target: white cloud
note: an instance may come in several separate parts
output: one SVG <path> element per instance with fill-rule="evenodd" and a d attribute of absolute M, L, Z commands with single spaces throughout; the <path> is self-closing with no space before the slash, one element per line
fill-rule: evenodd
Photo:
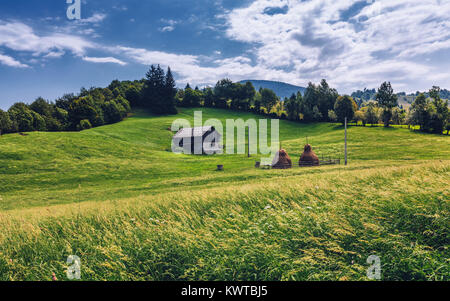
<path fill-rule="evenodd" d="M 107 46 L 67 32 L 38 35 L 31 27 L 19 22 L 0 22 L 0 46 L 16 51 L 31 52 L 34 56 L 59 57 L 66 53 L 71 53 L 87 61 L 98 63 L 114 63 L 125 66 L 127 60 L 146 65 L 159 64 L 171 67 L 177 73 L 179 82 L 189 82 L 193 84 L 210 84 L 226 76 L 232 80 L 253 79 L 277 80 L 302 85 L 310 81 L 318 82 L 324 77 L 342 93 L 365 87 L 375 87 L 385 80 L 393 81 L 394 87 L 408 87 L 412 90 L 423 89 L 432 85 L 450 86 L 450 62 L 437 63 L 432 58 L 438 52 L 450 54 L 450 1 L 428 0 L 375 0 L 359 11 L 354 11 L 355 0 L 256 0 L 247 6 L 228 11 L 224 10 L 222 15 L 217 17 L 225 20 L 225 37 L 246 44 L 247 51 L 235 57 L 222 58 L 223 54 L 219 50 L 209 57 L 192 54 L 180 54 L 121 46 Z M 93 37 L 94 32 L 88 24 L 96 25 L 106 18 L 106 14 L 95 14 L 89 18 L 81 21 L 84 29 L 83 34 Z M 182 21 L 161 18 L 159 31 L 172 32 Z M 106 57 L 91 57 L 86 54 L 92 49 L 107 52 Z M 20 67 L 21 62 L 3 58 L 1 62 L 7 61 Z"/>
<path fill-rule="evenodd" d="M 96 44 L 81 37 L 68 34 L 54 33 L 47 35 L 37 35 L 30 26 L 19 22 L 14 22 L 8 23 L 0 22 L 0 46 L 6 47 L 12 50 L 30 52 L 35 56 L 44 55 L 55 51 L 60 52 L 64 50 L 67 50 L 78 56 L 83 55 L 87 49 L 96 47 Z"/>
<path fill-rule="evenodd" d="M 102 22 L 107 16 L 106 14 L 100 13 L 95 13 L 95 14 L 88 18 L 82 19 L 75 21 L 78 23 L 88 24 L 89 23 L 93 24 Z"/>
<path fill-rule="evenodd" d="M 292 0 L 255 0 L 249 6 L 228 11 L 219 17 L 226 20 L 226 34 L 228 38 L 249 44 L 252 50 L 239 56 L 217 60 L 212 57 L 169 53 L 124 47 L 117 47 L 113 50 L 137 62 L 148 65 L 158 63 L 165 66 L 170 65 L 180 77 L 180 81 L 201 84 L 211 83 L 223 77 L 239 80 L 252 78 L 284 81 L 305 86 L 310 81 L 318 82 L 324 77 L 342 92 L 349 92 L 358 88 L 379 86 L 381 82 L 387 80 L 392 81 L 395 87 L 425 88 L 424 85 L 439 84 L 450 85 L 450 72 L 443 70 L 420 57 L 450 48 L 450 2 L 430 0 L 375 0 L 360 11 L 351 11 L 355 4 L 354 0 L 312 0 L 308 1 Z M 178 22 L 171 20 L 160 20 L 173 27 Z M 269 15 L 267 11 L 278 11 Z M 167 28 L 163 31 L 170 31 L 174 28 Z M 345 12 L 348 16 L 343 18 Z"/>
<path fill-rule="evenodd" d="M 118 64 L 122 66 L 127 65 L 127 63 L 113 57 L 83 57 L 82 59 L 85 61 L 95 63 L 113 63 Z"/>
<path fill-rule="evenodd" d="M 222 16 L 227 22 L 228 27 L 226 34 L 231 39 L 247 43 L 253 46 L 257 65 L 262 68 L 290 70 L 292 75 L 290 82 L 304 85 L 308 80 L 318 81 L 322 78 L 326 78 L 342 90 L 349 91 L 354 87 L 375 86 L 386 80 L 391 80 L 399 86 L 418 81 L 424 82 L 434 74 L 438 65 L 433 68 L 419 55 L 433 54 L 437 51 L 450 50 L 450 2 L 431 0 L 376 0 L 349 18 L 341 18 L 343 12 L 349 12 L 356 2 L 351 0 L 316 0 L 306 1 L 294 0 L 286 1 L 257 0 L 246 7 L 235 9 Z M 266 14 L 267 8 L 288 7 L 287 13 Z M 450 84 L 450 71 L 448 77 L 446 84 Z"/>
<path fill-rule="evenodd" d="M 170 53 L 158 51 L 152 51 L 147 49 L 118 46 L 108 48 L 109 51 L 118 55 L 122 55 L 138 63 L 145 65 L 160 64 L 165 67 L 170 66 L 172 69 L 179 76 L 178 81 L 182 83 L 187 82 L 200 85 L 210 84 L 222 78 L 229 78 L 236 81 L 238 80 L 254 78 L 269 79 L 273 76 L 281 80 L 289 81 L 295 75 L 281 70 L 275 70 L 269 69 L 263 66 L 253 65 L 251 59 L 244 56 L 215 60 L 211 61 L 209 65 L 205 67 L 204 62 L 207 58 L 200 56 Z"/>
<path fill-rule="evenodd" d="M 157 51 L 151 51 L 141 48 L 135 48 L 119 46 L 107 48 L 111 52 L 124 55 L 134 60 L 139 63 L 146 65 L 157 64 L 165 65 L 169 65 L 175 62 L 178 62 L 182 65 L 197 65 L 199 62 L 197 56 L 190 55 L 174 54 L 165 52 Z"/>
<path fill-rule="evenodd" d="M 161 22 L 166 24 L 167 25 L 159 28 L 158 29 L 159 31 L 164 32 L 169 32 L 174 31 L 176 27 L 175 26 L 181 22 L 176 20 L 170 19 L 163 19 L 165 18 L 161 19 Z"/>
<path fill-rule="evenodd" d="M 45 58 L 58 58 L 62 57 L 65 53 L 64 51 L 54 51 L 50 52 L 43 57 Z"/>
<path fill-rule="evenodd" d="M 170 32 L 176 29 L 175 28 L 174 26 L 166 26 L 158 29 L 162 32 Z"/>
<path fill-rule="evenodd" d="M 121 11 L 127 11 L 128 9 L 128 7 L 124 5 L 116 5 L 112 7 L 114 10 Z"/>
<path fill-rule="evenodd" d="M 96 63 L 112 63 L 124 66 L 128 63 L 113 57 L 90 57 L 85 55 L 90 49 L 104 50 L 105 46 L 92 42 L 86 38 L 68 33 L 55 32 L 43 35 L 39 35 L 29 26 L 20 22 L 11 22 L 9 23 L 0 21 L 0 47 L 5 47 L 13 51 L 29 53 L 34 57 L 29 62 L 35 64 L 39 63 L 41 59 L 52 59 L 61 57 L 68 52 L 70 52 L 77 57 L 81 58 L 85 61 Z M 23 64 L 10 57 L 2 55 L 1 63 L 13 67 L 29 67 Z M 102 20 L 103 16 L 95 15 L 91 18 L 84 21 L 86 22 L 96 22 Z"/>
<path fill-rule="evenodd" d="M 25 68 L 30 67 L 27 65 L 22 63 L 11 57 L 0 53 L 0 64 L 1 64 L 12 67 L 21 68 Z"/>

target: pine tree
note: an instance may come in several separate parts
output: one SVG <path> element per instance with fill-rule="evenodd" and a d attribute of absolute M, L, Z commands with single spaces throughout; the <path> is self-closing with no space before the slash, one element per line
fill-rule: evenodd
<path fill-rule="evenodd" d="M 288 99 L 285 102 L 285 106 L 289 120 L 298 120 L 300 115 L 300 105 L 301 101 L 295 94 L 291 94 L 293 95 Z M 300 96 L 301 98 L 301 93 Z"/>
<path fill-rule="evenodd" d="M 146 81 L 142 93 L 142 97 L 141 104 L 146 108 L 156 114 L 172 114 L 176 113 L 175 102 L 175 94 L 176 96 L 175 83 L 170 68 L 169 68 L 166 76 L 165 72 L 158 64 L 156 67 L 152 65 L 146 75 Z"/>
<path fill-rule="evenodd" d="M 208 86 L 204 92 L 205 97 L 204 106 L 207 107 L 213 107 L 214 105 L 214 94 L 212 88 L 209 88 Z"/>
<path fill-rule="evenodd" d="M 376 95 L 376 99 L 379 105 L 383 110 L 382 115 L 383 122 L 385 127 L 389 127 L 389 124 L 392 117 L 392 110 L 393 108 L 398 106 L 398 98 L 396 94 L 394 94 L 394 92 L 390 82 L 384 82 L 380 87 Z"/>
<path fill-rule="evenodd" d="M 176 114 L 177 112 L 175 103 L 175 98 L 177 91 L 176 87 L 176 83 L 173 77 L 170 67 L 168 67 L 168 68 L 165 80 L 165 96 L 166 98 L 164 106 L 166 113 L 171 114 Z"/>

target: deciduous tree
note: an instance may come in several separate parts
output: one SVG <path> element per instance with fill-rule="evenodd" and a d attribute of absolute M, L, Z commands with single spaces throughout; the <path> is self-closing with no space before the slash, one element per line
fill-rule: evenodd
<path fill-rule="evenodd" d="M 0 136 L 7 132 L 11 131 L 12 127 L 12 122 L 10 118 L 8 113 L 0 109 Z"/>
<path fill-rule="evenodd" d="M 342 123 L 343 125 L 345 122 L 345 117 L 349 121 L 353 120 L 354 115 L 357 109 L 357 106 L 355 102 L 352 97 L 346 95 L 344 96 L 339 96 L 334 107 L 334 110 L 336 113 L 338 121 Z"/>

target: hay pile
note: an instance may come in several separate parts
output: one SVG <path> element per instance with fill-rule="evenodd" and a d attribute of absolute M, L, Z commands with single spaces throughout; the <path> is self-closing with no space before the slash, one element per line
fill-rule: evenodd
<path fill-rule="evenodd" d="M 312 149 L 311 145 L 307 144 L 304 148 L 304 152 L 301 157 L 299 163 L 300 166 L 319 166 L 320 164 L 318 156 L 316 155 Z"/>
<path fill-rule="evenodd" d="M 277 152 L 277 157 L 276 155 L 272 163 L 272 168 L 275 169 L 288 169 L 292 168 L 292 163 L 291 159 L 287 153 L 284 149 L 281 149 L 281 150 Z"/>

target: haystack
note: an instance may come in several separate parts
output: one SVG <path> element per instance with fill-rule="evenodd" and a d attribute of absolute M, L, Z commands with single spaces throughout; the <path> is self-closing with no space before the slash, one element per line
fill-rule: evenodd
<path fill-rule="evenodd" d="M 277 157 L 276 155 L 272 163 L 272 168 L 275 169 L 287 169 L 292 168 L 292 163 L 291 159 L 287 153 L 284 149 L 281 149 L 281 150 L 277 152 Z"/>
<path fill-rule="evenodd" d="M 320 164 L 318 156 L 316 155 L 312 149 L 311 145 L 307 144 L 304 148 L 304 152 L 301 157 L 299 163 L 300 166 L 319 166 Z"/>

